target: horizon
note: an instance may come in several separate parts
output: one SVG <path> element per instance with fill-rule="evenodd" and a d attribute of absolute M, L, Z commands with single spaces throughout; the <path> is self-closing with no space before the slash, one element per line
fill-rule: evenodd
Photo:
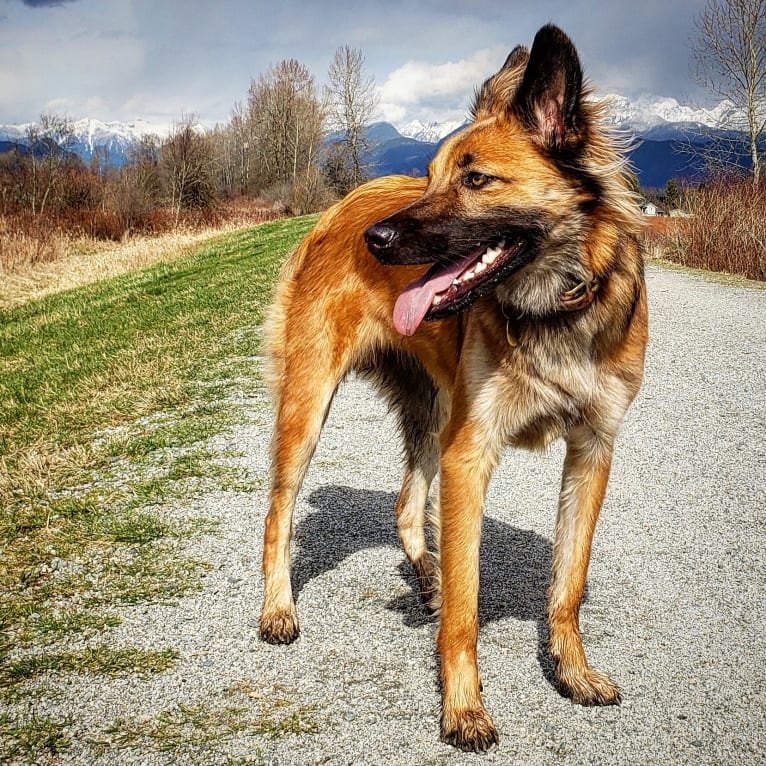
<path fill-rule="evenodd" d="M 72 124 L 87 122 L 95 122 L 105 126 L 133 127 L 140 123 L 146 124 L 150 128 L 141 132 L 141 135 L 155 134 L 162 138 L 170 134 L 174 125 L 180 120 L 173 120 L 167 123 L 157 123 L 139 116 L 125 120 L 116 119 L 110 120 L 91 115 L 75 116 L 67 114 L 58 114 Z M 598 99 L 625 98 L 634 107 L 639 105 L 654 106 L 663 101 L 673 101 L 681 108 L 685 108 L 700 112 L 710 113 L 723 104 L 730 103 L 725 99 L 720 99 L 710 106 L 703 106 L 693 103 L 686 103 L 672 96 L 656 94 L 640 94 L 637 98 L 631 99 L 618 93 L 597 94 Z M 376 113 L 367 125 L 390 124 L 400 132 L 418 123 L 425 128 L 445 125 L 450 123 L 461 124 L 468 119 L 468 110 L 462 121 L 451 118 L 428 120 L 415 116 L 405 122 L 393 122 Z M 0 128 L 11 128 L 22 130 L 31 125 L 36 125 L 40 122 L 39 118 L 22 122 L 0 122 Z M 227 124 L 198 118 L 194 124 L 206 130 L 212 130 L 216 125 Z"/>

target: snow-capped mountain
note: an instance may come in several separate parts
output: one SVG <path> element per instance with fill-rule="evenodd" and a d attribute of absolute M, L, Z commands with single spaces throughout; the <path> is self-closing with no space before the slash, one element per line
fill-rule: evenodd
<path fill-rule="evenodd" d="M 84 143 L 92 148 L 101 145 L 110 140 L 118 140 L 128 142 L 139 140 L 145 135 L 154 134 L 165 137 L 170 131 L 170 126 L 163 124 L 152 123 L 139 119 L 128 123 L 114 122 L 105 123 L 98 120 L 86 118 L 73 123 L 74 133 Z"/>
<path fill-rule="evenodd" d="M 640 97 L 633 101 L 621 95 L 612 94 L 598 97 L 608 101 L 609 107 L 606 123 L 639 136 L 651 131 L 657 138 L 658 128 L 666 127 L 680 130 L 697 128 L 724 129 L 735 124 L 739 113 L 730 101 L 723 101 L 711 108 L 697 107 L 681 104 L 676 98 L 650 95 Z M 423 123 L 417 119 L 398 128 L 400 135 L 429 143 L 437 143 L 464 124 L 457 121 L 431 122 Z"/>
<path fill-rule="evenodd" d="M 83 119 L 73 123 L 74 134 L 76 147 L 70 148 L 86 160 L 90 159 L 97 150 L 104 153 L 108 160 L 120 164 L 120 158 L 126 157 L 131 148 L 143 137 L 150 134 L 165 135 L 169 132 L 168 126 L 152 124 L 142 120 L 138 120 L 127 123 L 112 122 L 106 123 L 92 119 Z"/>
<path fill-rule="evenodd" d="M 169 133 L 170 127 L 164 124 L 154 123 L 139 119 L 128 123 L 116 122 L 104 122 L 94 119 L 84 118 L 71 123 L 73 133 L 71 141 L 63 148 L 78 155 L 85 161 L 89 161 L 98 150 L 107 162 L 119 165 L 124 163 L 130 149 L 143 137 L 150 134 L 165 136 Z M 0 125 L 0 141 L 25 145 L 29 143 L 28 132 L 34 123 L 17 125 Z"/>
<path fill-rule="evenodd" d="M 643 96 L 632 102 L 623 96 L 612 94 L 605 97 L 610 107 L 607 123 L 632 132 L 639 135 L 660 126 L 671 125 L 719 129 L 735 124 L 739 113 L 732 103 L 726 100 L 711 108 L 694 107 L 680 104 L 676 98 L 656 96 Z"/>
<path fill-rule="evenodd" d="M 399 128 L 399 135 L 428 143 L 437 143 L 454 131 L 461 127 L 464 123 L 459 121 L 429 122 L 424 123 L 419 120 L 414 120 Z"/>
<path fill-rule="evenodd" d="M 608 123 L 639 139 L 628 152 L 643 186 L 662 187 L 670 177 L 682 178 L 699 176 L 704 169 L 702 160 L 688 151 L 690 145 L 706 143 L 713 137 L 722 136 L 725 128 L 731 131 L 732 121 L 737 115 L 732 103 L 725 101 L 710 109 L 697 108 L 679 103 L 676 98 L 647 96 L 632 101 L 622 96 L 610 96 L 610 113 Z M 378 122 L 368 127 L 369 150 L 365 162 L 371 175 L 398 173 L 426 174 L 429 162 L 443 139 L 463 125 L 459 121 L 427 122 L 415 120 L 401 126 Z M 124 123 L 86 119 L 73 122 L 74 141 L 65 148 L 89 162 L 98 149 L 106 162 L 121 166 L 128 160 L 131 147 L 145 134 L 169 135 L 170 126 L 154 124 L 140 120 Z M 27 125 L 0 125 L 0 152 L 9 150 L 15 144 L 27 144 Z M 748 167 L 747 151 L 737 149 L 741 155 L 743 167 Z M 686 151 L 678 152 L 681 144 Z M 727 138 L 737 137 L 729 132 Z"/>
<path fill-rule="evenodd" d="M 611 111 L 606 122 L 641 137 L 651 130 L 658 139 L 657 128 L 691 128 L 695 126 L 716 129 L 732 125 L 738 114 L 730 101 L 723 101 L 713 108 L 699 108 L 681 104 L 673 97 L 644 96 L 632 101 L 621 95 L 607 95 Z M 105 122 L 86 118 L 73 122 L 74 140 L 70 149 L 88 161 L 97 149 L 101 149 L 110 159 L 119 160 L 131 145 L 147 134 L 155 134 L 164 137 L 170 133 L 171 125 L 154 123 L 138 119 L 131 122 Z M 425 122 L 415 120 L 396 128 L 400 136 L 435 145 L 462 126 L 463 122 L 454 120 Z M 28 124 L 16 125 L 0 125 L 0 141 L 26 144 Z"/>

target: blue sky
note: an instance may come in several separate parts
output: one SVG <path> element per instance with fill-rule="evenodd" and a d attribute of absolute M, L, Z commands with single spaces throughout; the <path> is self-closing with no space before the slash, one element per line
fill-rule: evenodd
<path fill-rule="evenodd" d="M 575 0 L 499 1 L 401 0 L 268 0 L 221 0 L 214 2 L 171 0 L 0 0 L 0 123 L 19 123 L 37 119 L 41 111 L 53 111 L 77 119 L 82 117 L 126 121 L 139 118 L 158 123 L 170 123 L 184 113 L 195 113 L 205 125 L 228 120 L 234 102 L 246 100 L 249 82 L 284 58 L 296 58 L 305 64 L 322 84 L 335 50 L 344 43 L 363 50 L 367 68 L 381 92 L 380 117 L 400 125 L 416 118 L 426 121 L 464 118 L 474 87 L 501 65 L 508 51 L 518 43 L 530 44 L 536 30 L 549 21 L 559 24 L 577 44 L 588 77 L 601 93 L 619 93 L 632 98 L 650 93 L 696 103 L 705 99 L 690 71 L 689 42 L 694 33 L 694 20 L 704 6 L 704 0 L 626 0 L 579 2 Z"/>

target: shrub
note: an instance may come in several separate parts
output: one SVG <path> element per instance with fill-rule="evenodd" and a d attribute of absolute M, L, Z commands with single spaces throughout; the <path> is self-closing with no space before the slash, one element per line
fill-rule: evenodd
<path fill-rule="evenodd" d="M 685 197 L 689 217 L 678 220 L 671 233 L 671 248 L 667 255 L 669 259 L 691 267 L 742 275 L 755 280 L 766 280 L 766 181 L 755 186 L 751 180 L 720 175 L 694 190 L 687 190 Z"/>
<path fill-rule="evenodd" d="M 30 215 L 21 215 L 11 220 L 4 217 L 0 219 L 0 274 L 19 273 L 36 266 L 54 261 L 61 257 L 64 249 L 62 239 L 47 222 L 42 222 Z"/>

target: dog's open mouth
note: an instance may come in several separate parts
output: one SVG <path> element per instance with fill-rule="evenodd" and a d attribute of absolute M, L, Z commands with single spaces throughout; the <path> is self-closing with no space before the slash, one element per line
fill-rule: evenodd
<path fill-rule="evenodd" d="M 407 286 L 398 297 L 394 309 L 393 319 L 395 327 L 400 334 L 407 336 L 413 335 L 423 320 L 442 317 L 463 309 L 478 298 L 486 294 L 515 269 L 526 242 L 520 239 L 510 240 L 502 239 L 494 243 L 484 244 L 451 263 L 434 265 L 421 277 Z"/>

